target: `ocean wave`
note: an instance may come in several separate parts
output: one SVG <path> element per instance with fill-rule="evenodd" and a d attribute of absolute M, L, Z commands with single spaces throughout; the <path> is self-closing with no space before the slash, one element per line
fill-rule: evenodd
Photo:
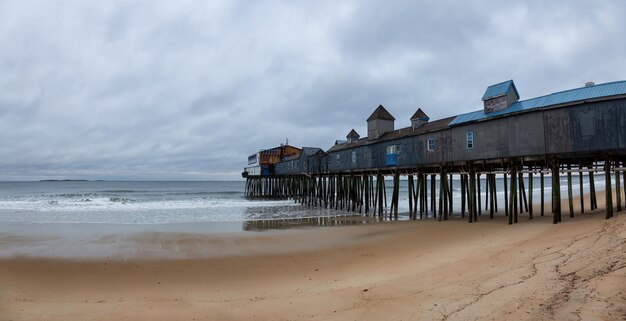
<path fill-rule="evenodd" d="M 0 210 L 27 211 L 43 212 L 56 211 L 125 211 L 162 210 L 175 210 L 198 209 L 207 210 L 229 208 L 257 208 L 277 206 L 287 206 L 300 205 L 292 201 L 286 200 L 260 200 L 234 199 L 223 199 L 219 198 L 176 200 L 162 200 L 140 201 L 132 199 L 120 197 L 98 197 L 94 198 L 72 199 L 0 200 Z"/>
<path fill-rule="evenodd" d="M 142 190 L 124 189 L 112 189 L 110 190 L 103 190 L 98 192 L 101 193 L 140 193 L 153 192 L 155 191 Z"/>
<path fill-rule="evenodd" d="M 61 193 L 63 194 L 41 195 L 42 197 L 57 198 L 82 198 L 95 197 L 98 195 L 95 193 Z"/>
<path fill-rule="evenodd" d="M 135 200 L 131 199 L 124 198 L 122 197 L 111 197 L 108 199 L 112 202 L 117 202 L 125 204 L 126 203 L 131 202 L 135 202 Z"/>

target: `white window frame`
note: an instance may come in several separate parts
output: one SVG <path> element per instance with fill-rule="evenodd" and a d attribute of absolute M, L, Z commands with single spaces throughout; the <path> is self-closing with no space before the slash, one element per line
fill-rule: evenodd
<path fill-rule="evenodd" d="M 427 151 L 434 151 L 436 148 L 436 142 L 435 138 L 431 137 L 429 138 L 427 138 Z M 432 147 L 431 145 L 432 142 Z"/>
<path fill-rule="evenodd" d="M 401 152 L 401 145 L 399 144 L 393 144 L 395 145 L 390 145 L 386 146 L 386 155 L 389 155 L 394 154 L 399 155 Z"/>
<path fill-rule="evenodd" d="M 470 131 L 466 131 L 466 149 L 473 149 L 475 144 L 475 142 L 474 131 L 472 130 Z"/>
<path fill-rule="evenodd" d="M 356 164 L 357 158 L 356 151 L 352 151 L 351 154 L 352 164 Z"/>

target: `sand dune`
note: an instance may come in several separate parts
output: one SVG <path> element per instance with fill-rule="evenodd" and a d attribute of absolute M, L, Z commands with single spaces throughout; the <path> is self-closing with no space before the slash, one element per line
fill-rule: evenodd
<path fill-rule="evenodd" d="M 602 210 L 569 218 L 564 211 L 562 224 L 551 225 L 551 216 L 537 217 L 531 221 L 521 214 L 519 224 L 508 226 L 504 217 L 490 220 L 484 215 L 471 225 L 459 218 L 444 222 L 424 221 L 310 229 L 225 238 L 194 234 L 143 234 L 135 237 L 136 247 L 158 244 L 160 248 L 184 253 L 188 259 L 148 258 L 140 256 L 124 260 L 118 258 L 82 260 L 27 258 L 4 259 L 0 263 L 0 315 L 2 320 L 445 320 L 626 320 L 626 212 L 618 212 L 613 219 L 605 220 Z M 219 247 L 220 251 L 207 252 L 206 247 Z"/>

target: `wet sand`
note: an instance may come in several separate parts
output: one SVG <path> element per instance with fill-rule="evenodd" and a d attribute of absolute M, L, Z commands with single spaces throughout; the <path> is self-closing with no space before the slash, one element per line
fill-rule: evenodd
<path fill-rule="evenodd" d="M 137 233 L 125 239 L 135 249 L 132 255 L 84 258 L 12 257 L 0 260 L 0 320 L 461 320 L 626 320 L 626 212 L 616 212 L 614 219 L 606 220 L 602 209 L 570 218 L 564 201 L 563 222 L 554 226 L 550 215 L 529 220 L 526 214 L 520 215 L 519 225 L 507 226 L 505 217 L 499 216 L 491 221 L 484 213 L 477 223 L 468 224 L 465 219 L 455 218 L 447 222 L 401 222 L 215 236 L 198 233 Z M 28 245 L 31 239 L 4 237 L 0 246 Z M 116 239 L 98 239 L 101 243 L 116 243 Z M 603 196 L 598 192 L 598 205 L 602 207 Z"/>

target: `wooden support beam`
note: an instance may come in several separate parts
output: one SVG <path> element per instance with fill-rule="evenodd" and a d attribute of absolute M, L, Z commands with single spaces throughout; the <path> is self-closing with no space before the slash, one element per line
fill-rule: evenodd
<path fill-rule="evenodd" d="M 560 174 L 559 165 L 557 160 L 553 160 L 552 169 L 552 201 L 553 223 L 555 224 L 561 221 L 561 208 L 560 185 Z"/>
<path fill-rule="evenodd" d="M 388 208 L 387 197 L 387 193 L 385 179 L 383 174 L 382 183 L 382 187 L 384 202 L 384 206 L 386 210 Z"/>
<path fill-rule="evenodd" d="M 569 163 L 567 166 L 568 170 L 567 174 L 568 194 L 568 199 L 569 211 L 570 217 L 574 218 L 573 199 L 572 180 L 572 174 L 570 170 L 571 170 L 571 166 Z"/>
<path fill-rule="evenodd" d="M 485 206 L 484 208 L 486 212 L 489 208 L 489 203 L 490 185 L 490 174 L 486 174 L 485 177 Z"/>
<path fill-rule="evenodd" d="M 443 198 L 444 196 L 443 204 L 444 202 L 443 220 L 446 221 L 448 220 L 449 212 L 449 196 L 450 192 L 448 186 L 448 176 L 445 172 L 445 170 L 444 169 L 443 182 L 444 186 L 443 191 L 444 191 Z"/>
<path fill-rule="evenodd" d="M 498 205 L 497 188 L 497 184 L 496 173 L 492 174 L 493 186 L 493 195 L 495 208 L 495 212 L 498 212 Z"/>
<path fill-rule="evenodd" d="M 593 210 L 597 209 L 597 201 L 595 187 L 594 173 L 591 170 L 589 173 L 590 197 L 590 208 L 593 212 Z M 591 168 L 591 165 L 588 165 L 588 168 Z"/>
<path fill-rule="evenodd" d="M 475 195 L 476 195 L 475 191 L 476 187 L 476 176 L 473 168 L 470 168 L 469 179 L 469 191 L 468 200 L 469 205 L 468 209 L 469 223 L 475 222 L 475 218 L 477 218 L 476 213 L 476 200 Z"/>
<path fill-rule="evenodd" d="M 528 206 L 526 191 L 526 187 L 524 181 L 524 177 L 523 173 L 519 173 L 520 177 L 519 181 L 520 187 L 521 196 L 523 199 L 524 208 L 527 213 L 529 211 Z M 521 201 L 520 204 L 520 213 L 522 212 L 521 209 Z"/>
<path fill-rule="evenodd" d="M 611 161 L 606 159 L 604 163 L 605 177 L 605 195 L 606 211 L 605 215 L 606 219 L 612 218 L 613 214 L 612 189 L 611 178 Z"/>
<path fill-rule="evenodd" d="M 490 214 L 490 219 L 494 219 L 495 205 L 495 201 L 497 198 L 496 191 L 495 178 L 495 174 L 490 174 L 489 173 L 488 178 L 490 182 L 489 185 L 490 191 L 489 189 L 490 197 L 490 202 L 489 206 Z"/>
<path fill-rule="evenodd" d="M 448 201 L 447 198 L 447 192 L 445 188 L 446 173 L 442 166 L 441 168 L 440 166 L 440 170 L 439 203 L 439 212 L 438 221 L 442 221 L 445 216 L 447 219 L 447 212 L 446 214 Z"/>
<path fill-rule="evenodd" d="M 465 183 L 466 175 L 464 174 L 460 174 L 461 195 L 461 213 L 462 217 L 465 217 L 466 202 L 466 198 Z"/>
<path fill-rule="evenodd" d="M 615 181 L 616 201 L 616 211 L 618 212 L 622 211 L 622 207 L 621 200 L 622 202 L 621 191 L 621 183 L 620 172 L 616 169 L 615 170 Z M 615 163 L 615 168 L 619 166 L 618 162 Z"/>
<path fill-rule="evenodd" d="M 427 174 L 423 174 L 424 178 L 423 185 L 424 183 L 424 207 L 426 215 L 427 218 L 428 216 L 429 203 L 428 194 L 429 194 L 428 191 L 429 190 L 428 183 L 428 176 Z"/>
<path fill-rule="evenodd" d="M 481 196 L 481 174 L 479 173 L 476 174 L 477 178 L 476 180 L 477 184 L 477 197 L 478 215 L 482 215 Z"/>
<path fill-rule="evenodd" d="M 416 175 L 417 181 L 414 180 L 414 191 L 413 190 L 414 196 L 414 200 L 415 204 L 414 208 L 413 219 L 417 219 L 418 203 L 420 207 L 421 205 L 421 204 L 419 200 L 420 198 L 420 188 L 421 180 L 420 182 L 419 170 Z M 416 183 L 417 185 L 416 187 L 415 185 Z"/>
<path fill-rule="evenodd" d="M 363 178 L 364 182 L 364 192 L 365 214 L 369 216 L 370 198 L 370 177 L 371 176 L 364 174 Z"/>
<path fill-rule="evenodd" d="M 446 181 L 446 186 L 448 190 L 448 203 L 449 201 L 448 208 L 448 213 L 451 214 L 452 214 L 452 193 L 454 190 L 454 184 L 452 180 L 453 179 L 452 174 L 451 172 L 447 180 Z"/>
<path fill-rule="evenodd" d="M 515 190 L 514 181 L 516 176 L 515 169 L 515 165 L 511 163 L 510 168 L 511 172 L 510 183 L 509 189 L 510 189 L 508 209 L 508 223 L 509 225 L 513 224 L 513 210 L 515 202 L 515 196 L 516 192 Z"/>
<path fill-rule="evenodd" d="M 398 219 L 398 207 L 399 195 L 400 175 L 398 170 L 395 171 L 394 180 L 394 200 L 393 198 L 394 206 L 393 204 L 394 208 L 393 214 L 395 219 Z"/>
<path fill-rule="evenodd" d="M 419 175 L 421 183 L 420 186 L 420 194 L 419 192 L 420 198 L 420 219 L 423 219 L 423 215 L 425 210 L 428 211 L 426 210 L 427 204 L 427 188 L 426 175 L 420 172 Z M 427 211 L 426 214 L 427 216 Z"/>
<path fill-rule="evenodd" d="M 438 208 L 437 212 L 438 214 L 437 219 L 438 217 L 438 221 L 441 221 L 443 217 L 444 196 L 444 192 L 443 187 L 444 189 L 443 180 L 443 175 L 441 170 L 440 168 L 439 183 L 439 191 L 437 200 Z"/>
<path fill-rule="evenodd" d="M 413 219 L 413 197 L 414 193 L 413 188 L 413 175 L 408 175 L 407 182 L 408 199 L 409 207 L 409 218 L 412 219 Z"/>
<path fill-rule="evenodd" d="M 580 200 L 580 208 L 581 214 L 584 213 L 584 191 L 583 180 L 582 163 L 580 163 L 579 166 L 579 186 L 580 192 L 579 196 Z"/>
<path fill-rule="evenodd" d="M 532 166 L 529 166 L 528 181 L 529 181 L 528 196 L 528 209 L 529 219 L 533 219 L 533 177 Z"/>
<path fill-rule="evenodd" d="M 542 217 L 545 210 L 545 204 L 546 192 L 544 182 L 543 166 L 541 169 L 541 173 L 539 175 L 539 179 L 541 183 L 541 199 L 540 203 L 541 201 L 540 207 L 541 205 L 541 215 Z"/>
<path fill-rule="evenodd" d="M 503 181 L 504 187 L 503 185 L 504 193 L 504 197 L 505 205 L 504 203 L 505 211 L 505 216 L 509 216 L 510 211 L 509 206 L 509 204 L 510 200 L 508 195 L 509 185 L 507 182 L 507 175 L 506 171 L 503 175 Z M 512 225 L 512 220 L 511 223 Z"/>
<path fill-rule="evenodd" d="M 471 195 L 470 182 L 471 181 L 469 175 L 470 174 L 466 174 L 465 181 L 466 200 L 467 205 L 467 209 L 468 213 L 473 213 L 470 206 L 472 206 L 473 203 L 470 202 Z"/>
<path fill-rule="evenodd" d="M 433 174 L 431 174 L 431 211 L 433 215 L 434 220 L 435 219 L 437 218 L 436 213 L 436 184 L 435 186 L 436 176 Z"/>
<path fill-rule="evenodd" d="M 518 169 L 517 164 L 513 163 L 512 167 L 511 178 L 512 190 L 511 188 L 512 200 L 512 205 L 513 207 L 511 212 L 510 212 L 513 217 L 513 223 L 517 223 L 518 221 L 518 186 L 518 178 L 519 180 L 518 173 L 517 174 Z M 520 206 L 519 210 L 521 210 L 521 203 Z"/>

